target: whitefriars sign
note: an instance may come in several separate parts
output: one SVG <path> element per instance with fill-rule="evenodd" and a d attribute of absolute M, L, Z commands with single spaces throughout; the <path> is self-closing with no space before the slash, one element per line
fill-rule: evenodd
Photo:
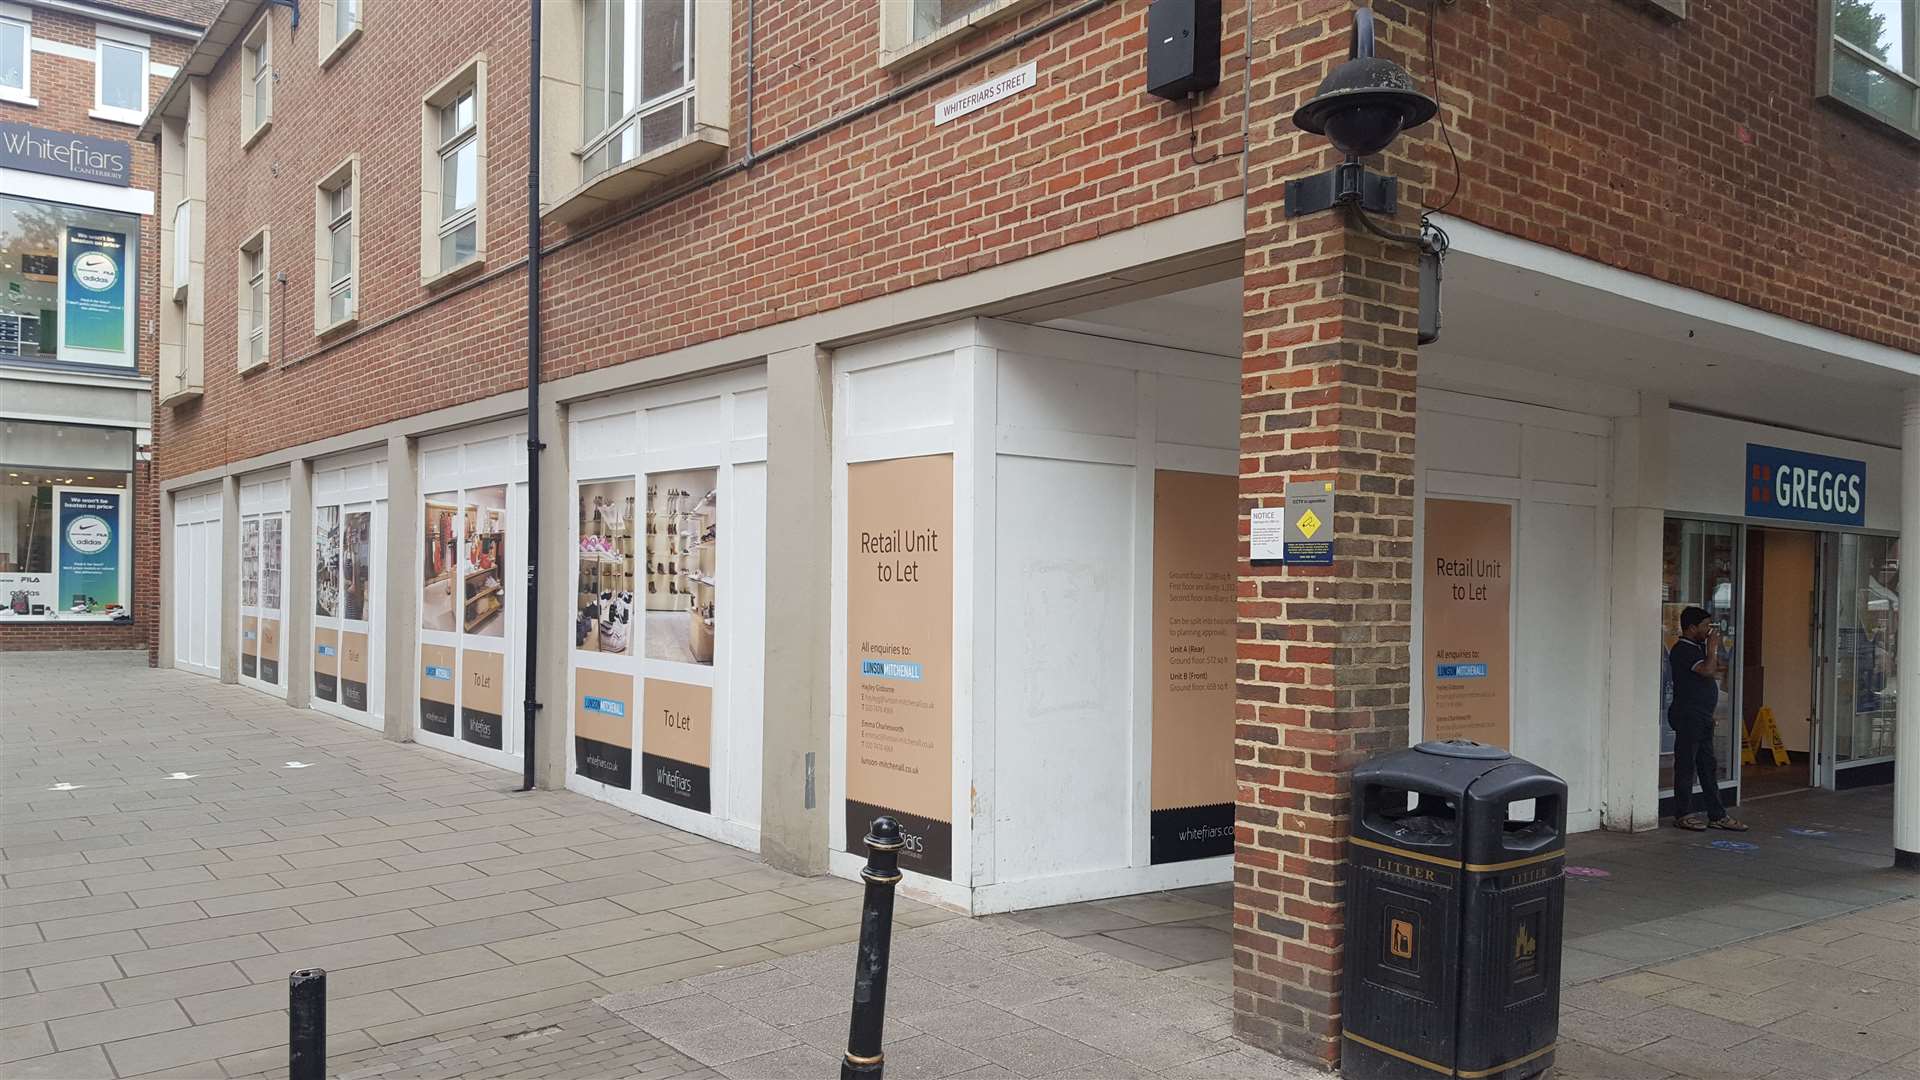
<path fill-rule="evenodd" d="M 1860 527 L 1865 525 L 1866 467 L 1864 462 L 1751 443 L 1747 445 L 1746 515 L 1754 517 Z"/>
<path fill-rule="evenodd" d="M 125 187 L 130 185 L 130 147 L 125 142 L 59 132 L 15 122 L 0 122 L 0 167 Z"/>

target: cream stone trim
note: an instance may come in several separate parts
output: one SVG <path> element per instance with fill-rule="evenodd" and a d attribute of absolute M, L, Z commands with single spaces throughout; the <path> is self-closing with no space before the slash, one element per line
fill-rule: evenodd
<path fill-rule="evenodd" d="M 335 36 L 339 0 L 319 0 L 315 14 L 319 24 L 318 41 L 319 66 L 323 69 L 330 67 L 341 55 L 361 37 L 365 17 L 364 0 L 355 6 L 355 20 L 346 34 Z"/>
<path fill-rule="evenodd" d="M 1037 4 L 1041 0 L 994 0 L 918 39 L 912 38 L 912 3 L 908 0 L 877 0 L 879 15 L 879 67 L 890 70 L 906 64 L 923 54 L 952 43 L 954 39 L 1008 18 Z"/>
<path fill-rule="evenodd" d="M 156 388 L 161 404 L 170 406 L 201 396 L 204 384 L 206 120 L 204 79 L 190 79 L 187 115 L 161 118 L 161 263 L 163 295 L 170 294 L 172 302 L 159 304 L 159 349 Z M 180 245 L 186 245 L 187 281 L 170 280 Z M 176 233 L 174 207 L 187 206 L 187 236 Z"/>

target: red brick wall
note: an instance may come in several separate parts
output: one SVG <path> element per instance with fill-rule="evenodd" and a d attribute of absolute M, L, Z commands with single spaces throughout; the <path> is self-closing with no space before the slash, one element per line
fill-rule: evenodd
<path fill-rule="evenodd" d="M 279 79 L 273 130 L 249 152 L 239 150 L 239 68 L 231 57 L 212 76 L 205 398 L 160 418 L 168 477 L 522 385 L 526 29 L 517 5 L 371 5 L 363 39 L 322 72 L 311 27 L 290 33 L 283 9 L 272 12 Z M 1515 0 L 1466 0 L 1440 9 L 1437 39 L 1465 177 L 1453 212 L 1502 230 L 1856 336 L 1920 350 L 1910 293 L 1920 229 L 1916 152 L 1812 100 L 1813 29 L 1805 0 L 1697 0 L 1691 20 L 1670 24 L 1632 0 Z M 1201 166 L 1189 157 L 1185 111 L 1142 93 L 1145 0 L 1118 0 L 1036 42 L 549 258 L 546 370 L 560 377 L 1005 262 L 1240 194 L 1242 5 L 1228 1 L 1224 81 L 1199 110 Z M 878 69 L 874 0 L 762 0 L 758 12 L 754 139 L 759 150 L 1073 5 L 1051 0 L 893 74 Z M 418 283 L 417 110 L 421 94 L 481 51 L 489 58 L 488 272 L 501 275 L 436 306 Z M 362 330 L 322 346 L 311 333 L 312 183 L 350 152 L 362 157 Z M 234 248 L 260 224 L 273 225 L 275 265 L 292 279 L 276 300 L 274 365 L 241 379 L 234 373 Z M 929 125 L 933 101 L 1031 58 L 1040 60 L 1039 88 L 936 130 Z M 732 160 L 745 153 L 745 28 L 741 9 L 734 25 Z M 1424 19 L 1424 5 L 1378 0 L 1383 19 Z M 1445 158 L 1427 129 L 1427 162 Z M 1276 107 L 1263 99 L 1250 113 L 1256 123 Z M 1424 56 L 1406 60 L 1427 81 Z"/>
<path fill-rule="evenodd" d="M 1461 0 L 1436 12 L 1438 56 L 1464 179 L 1452 212 L 1501 231 L 1780 315 L 1910 351 L 1920 348 L 1920 148 L 1814 98 L 1817 6 L 1809 0 L 1692 0 L 1686 21 L 1672 21 L 1631 0 Z M 1426 139 L 1440 199 L 1451 184 L 1444 151 Z M 1374 5 L 1390 16 L 1425 20 L 1424 5 L 1384 1 Z M 1412 57 L 1408 66 L 1431 87 L 1425 57 Z"/>
<path fill-rule="evenodd" d="M 546 262 L 546 369 L 558 377 L 1022 257 L 1239 194 L 1239 60 L 1227 60 L 1227 82 L 1199 111 L 1202 166 L 1190 163 L 1185 110 L 1141 93 L 1145 0 L 1121 0 L 1022 49 L 661 210 L 560 251 Z M 401 322 L 376 324 L 430 298 L 418 285 L 418 103 L 423 94 L 481 50 L 488 55 L 488 271 L 512 267 L 525 251 L 525 31 L 519 6 L 369 5 L 364 36 L 326 72 L 318 69 L 311 33 L 289 39 L 284 11 L 273 12 L 280 79 L 273 130 L 245 154 L 238 149 L 238 73 L 231 60 L 212 74 L 205 399 L 161 419 L 169 476 L 524 385 L 524 294 L 519 269 Z M 980 38 L 956 45 L 899 75 L 878 70 L 876 6 L 869 0 L 762 0 L 759 7 L 755 140 L 761 150 L 978 46 Z M 362 334 L 318 353 L 311 329 L 312 183 L 352 151 L 362 158 Z M 273 223 L 274 264 L 293 278 L 275 315 L 275 364 L 236 378 L 233 249 L 265 222 Z M 1043 85 L 991 109 L 932 130 L 932 102 L 1029 59 L 1039 59 Z M 745 153 L 745 27 L 736 4 L 732 115 L 734 159 Z M 1072 8 L 1059 0 L 1035 6 L 993 33 L 1010 33 Z M 1229 48 L 1237 51 L 1238 16 L 1229 19 Z"/>
<path fill-rule="evenodd" d="M 156 651 L 159 613 L 158 545 L 158 511 L 153 466 L 136 463 L 133 477 L 132 624 L 14 623 L 0 626 L 0 651 L 59 649 L 143 649 L 152 661 Z M 94 101 L 94 64 L 45 52 L 34 52 L 31 61 L 31 94 L 39 103 L 36 108 L 0 100 L 0 119 L 132 144 L 132 187 L 158 192 L 160 179 L 154 145 L 136 141 L 134 127 L 89 117 Z M 159 220 L 153 215 L 141 220 L 136 360 L 140 374 L 152 379 L 157 362 Z M 42 7 L 33 9 L 33 36 L 93 49 L 95 39 L 95 21 Z M 153 34 L 150 64 L 176 66 L 183 61 L 192 42 Z M 149 103 L 157 101 L 167 82 L 158 76 L 149 81 Z"/>

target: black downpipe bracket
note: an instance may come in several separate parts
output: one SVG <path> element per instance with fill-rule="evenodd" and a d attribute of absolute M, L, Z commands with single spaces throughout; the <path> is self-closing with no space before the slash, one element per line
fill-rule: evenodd
<path fill-rule="evenodd" d="M 541 287 L 541 177 L 540 168 L 541 12 L 542 0 L 530 0 L 530 109 L 528 122 L 527 419 L 527 594 L 523 683 L 524 709 L 523 736 L 523 792 L 535 789 L 536 763 L 536 718 L 541 706 L 536 697 L 539 629 L 539 551 L 541 520 L 540 456 L 544 447 L 540 437 L 541 325 L 540 307 Z"/>

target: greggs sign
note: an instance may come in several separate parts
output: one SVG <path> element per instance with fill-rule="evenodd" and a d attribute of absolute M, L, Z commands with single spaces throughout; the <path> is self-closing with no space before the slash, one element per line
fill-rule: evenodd
<path fill-rule="evenodd" d="M 1859 527 L 1865 525 L 1866 463 L 1858 461 L 1751 443 L 1747 444 L 1746 515 L 1756 517 Z"/>

